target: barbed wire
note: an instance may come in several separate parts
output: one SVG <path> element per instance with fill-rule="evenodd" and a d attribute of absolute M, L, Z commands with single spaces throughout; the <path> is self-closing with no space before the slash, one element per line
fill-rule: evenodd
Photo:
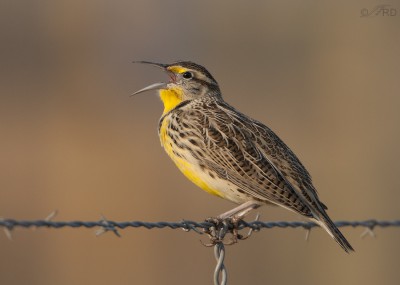
<path fill-rule="evenodd" d="M 38 228 L 62 228 L 67 227 L 74 228 L 78 228 L 82 227 L 87 228 L 101 227 L 122 229 L 131 228 L 162 229 L 164 228 L 177 229 L 183 229 L 188 231 L 192 230 L 198 233 L 202 229 L 207 229 L 214 225 L 213 223 L 208 221 L 204 222 L 197 222 L 189 220 L 183 220 L 179 222 L 171 222 L 165 221 L 155 222 L 133 221 L 118 222 L 104 219 L 104 218 L 98 221 L 62 221 L 40 220 L 21 220 L 0 218 L 0 227 L 4 227 L 10 230 L 18 227 L 23 228 L 35 227 Z M 274 221 L 270 222 L 256 221 L 248 222 L 240 220 L 238 224 L 238 229 L 241 230 L 247 228 L 255 230 L 277 228 L 297 228 L 301 227 L 305 229 L 310 229 L 319 226 L 312 222 L 301 222 L 293 221 L 289 222 L 285 221 Z M 400 227 L 400 220 L 381 220 L 369 219 L 371 220 L 357 221 L 338 221 L 334 223 L 338 227 L 357 227 L 372 228 L 379 227 L 383 228 L 390 227 Z"/>
<path fill-rule="evenodd" d="M 223 285 L 227 284 L 227 271 L 224 264 L 225 254 L 225 245 L 230 245 L 247 238 L 255 231 L 260 231 L 261 229 L 282 228 L 303 228 L 307 231 L 306 240 L 311 229 L 319 226 L 312 222 L 299 222 L 295 221 L 289 222 L 285 221 L 265 222 L 258 220 L 259 216 L 253 221 L 249 222 L 241 220 L 236 221 L 232 220 L 227 220 L 209 219 L 204 222 L 198 222 L 187 220 L 183 220 L 179 222 L 169 222 L 165 221 L 157 222 L 131 221 L 119 222 L 107 220 L 103 215 L 99 221 L 52 221 L 58 212 L 54 211 L 45 220 L 21 220 L 0 218 L 0 225 L 4 230 L 8 239 L 12 238 L 11 231 L 17 228 L 28 228 L 32 227 L 39 228 L 53 228 L 57 229 L 64 228 L 99 228 L 96 232 L 97 236 L 107 232 L 112 232 L 119 237 L 121 236 L 118 230 L 123 230 L 129 228 L 161 229 L 165 228 L 176 229 L 181 229 L 188 232 L 193 231 L 199 234 L 206 234 L 209 236 L 211 243 L 203 245 L 214 247 L 214 253 L 217 263 L 214 273 L 214 284 L 219 285 Z M 360 221 L 338 221 L 334 223 L 338 227 L 362 227 L 366 230 L 361 234 L 361 238 L 367 235 L 375 236 L 373 230 L 378 227 L 382 228 L 393 227 L 400 227 L 400 220 L 381 220 L 371 219 Z M 249 229 L 248 235 L 243 236 L 238 232 L 245 229 Z M 232 234 L 232 240 L 228 242 L 224 241 L 227 234 Z"/>

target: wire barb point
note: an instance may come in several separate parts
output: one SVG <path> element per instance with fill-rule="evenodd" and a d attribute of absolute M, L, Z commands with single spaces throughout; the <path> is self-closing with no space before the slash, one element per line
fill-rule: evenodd
<path fill-rule="evenodd" d="M 58 210 L 55 210 L 51 212 L 45 219 L 45 221 L 49 221 L 48 222 L 53 220 L 57 215 L 58 214 Z"/>
<path fill-rule="evenodd" d="M 182 227 L 181 227 L 183 231 L 188 232 L 192 230 L 193 231 L 194 231 L 199 234 L 203 234 L 203 232 L 199 230 L 196 226 L 193 225 L 193 222 L 187 221 L 183 219 L 181 221 Z"/>
<path fill-rule="evenodd" d="M 362 238 L 366 238 L 364 237 L 369 236 L 373 238 L 376 238 L 376 233 L 375 235 L 374 228 L 372 227 L 369 227 L 365 228 L 365 229 L 360 236 Z"/>
<path fill-rule="evenodd" d="M 307 224 L 306 223 L 303 227 L 305 230 L 305 241 L 307 241 L 308 243 L 310 236 L 311 232 L 313 227 L 311 225 Z"/>
<path fill-rule="evenodd" d="M 8 240 L 12 241 L 13 239 L 12 232 L 11 232 L 13 228 L 12 226 L 3 226 L 3 229 L 5 234 L 8 239 Z M 6 220 L 2 217 L 0 217 L 0 223 L 5 221 Z"/>
<path fill-rule="evenodd" d="M 101 214 L 101 218 L 100 223 L 102 224 L 100 229 L 96 230 L 95 235 L 98 236 L 110 231 L 114 233 L 117 237 L 121 237 L 121 236 L 116 228 L 113 223 L 107 220 L 103 214 Z"/>

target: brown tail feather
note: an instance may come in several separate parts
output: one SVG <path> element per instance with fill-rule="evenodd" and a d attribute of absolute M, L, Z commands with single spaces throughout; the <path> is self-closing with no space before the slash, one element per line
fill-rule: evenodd
<path fill-rule="evenodd" d="M 318 218 L 316 218 L 316 222 L 323 228 L 324 228 L 333 239 L 348 253 L 355 250 L 353 248 L 344 236 L 329 217 L 325 212 L 324 210 Z"/>

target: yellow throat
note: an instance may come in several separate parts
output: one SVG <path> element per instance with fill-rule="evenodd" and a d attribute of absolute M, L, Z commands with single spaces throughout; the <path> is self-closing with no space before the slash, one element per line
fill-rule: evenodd
<path fill-rule="evenodd" d="M 162 89 L 159 91 L 160 99 L 162 100 L 164 107 L 163 115 L 165 114 L 174 108 L 180 103 L 183 101 L 182 96 L 183 95 L 181 90 L 177 88 L 172 88 L 170 89 Z"/>

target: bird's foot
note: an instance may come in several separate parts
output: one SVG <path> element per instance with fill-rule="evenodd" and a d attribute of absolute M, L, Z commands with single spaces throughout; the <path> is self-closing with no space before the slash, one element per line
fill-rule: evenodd
<path fill-rule="evenodd" d="M 223 218 L 217 217 L 212 217 L 204 220 L 212 225 L 208 228 L 204 229 L 204 233 L 207 234 L 210 239 L 209 243 L 202 243 L 204 246 L 211 247 L 219 243 L 223 243 L 225 245 L 232 245 L 236 243 L 240 240 L 246 239 L 251 235 L 252 231 L 250 229 L 249 233 L 244 236 L 238 232 L 243 228 L 241 221 L 242 222 L 243 217 L 239 216 L 234 216 L 232 217 Z M 231 237 L 229 241 L 225 241 L 226 234 L 231 234 Z"/>

